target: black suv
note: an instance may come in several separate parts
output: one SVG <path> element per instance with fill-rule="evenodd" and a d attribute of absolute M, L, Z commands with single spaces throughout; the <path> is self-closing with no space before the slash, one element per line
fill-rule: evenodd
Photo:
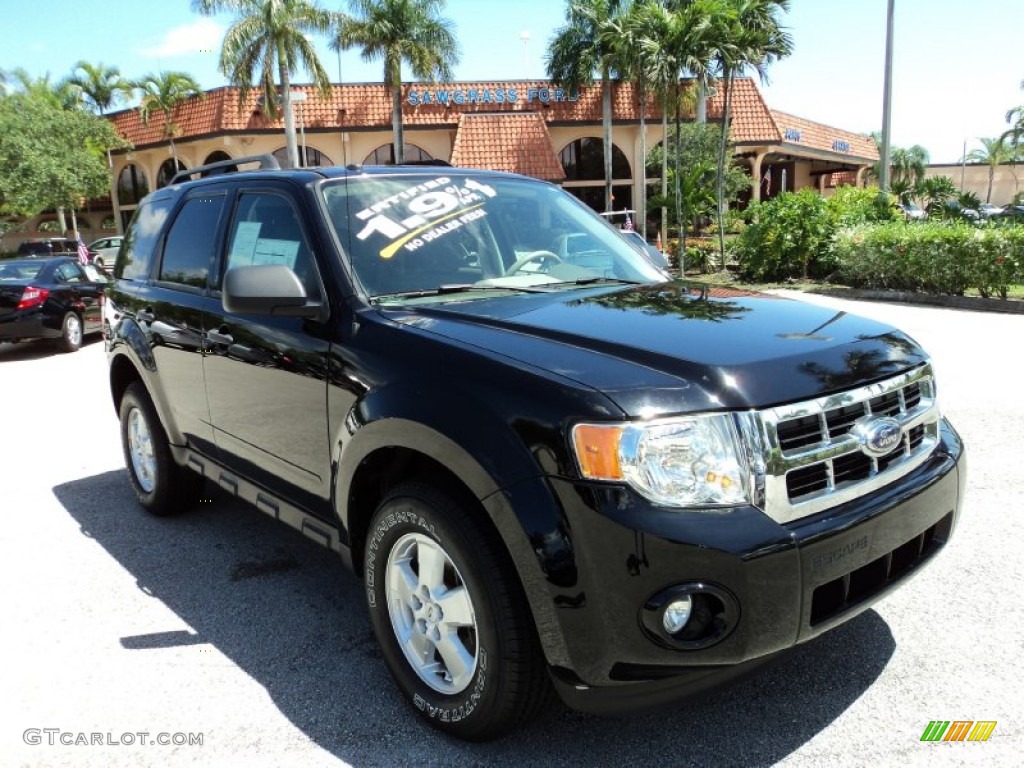
<path fill-rule="evenodd" d="M 45 238 L 28 240 L 21 243 L 18 248 L 17 255 L 23 257 L 48 257 L 68 254 L 77 255 L 77 242 L 70 238 Z"/>
<path fill-rule="evenodd" d="M 415 709 L 438 728 L 467 740 L 496 737 L 534 715 L 552 689 L 578 710 L 612 712 L 660 705 L 725 681 L 851 618 L 901 583 L 945 546 L 956 524 L 965 477 L 962 441 L 939 413 L 933 370 L 925 353 L 900 330 L 784 298 L 665 279 L 609 225 L 557 186 L 511 175 L 442 167 L 259 169 L 186 180 L 221 168 L 194 168 L 141 202 L 120 251 L 108 308 L 110 383 L 130 479 L 141 505 L 157 515 L 180 512 L 195 502 L 204 478 L 334 550 L 363 581 L 372 625 L 395 682 Z"/>

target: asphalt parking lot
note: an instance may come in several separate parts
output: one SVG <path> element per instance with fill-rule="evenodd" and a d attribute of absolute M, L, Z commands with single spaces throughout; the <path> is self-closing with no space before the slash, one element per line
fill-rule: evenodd
<path fill-rule="evenodd" d="M 117 422 L 108 395 L 102 342 L 94 341 L 77 354 L 63 355 L 44 345 L 0 346 L 0 489 L 0 584 L 0 764 L 14 766 L 334 766 L 429 766 L 928 765 L 1020 766 L 1024 745 L 1024 583 L 1021 436 L 1024 432 L 1024 317 L 816 298 L 809 300 L 894 323 L 922 342 L 934 357 L 943 409 L 968 443 L 969 488 L 959 529 L 939 558 L 903 588 L 862 615 L 735 687 L 668 711 L 627 720 L 574 714 L 555 704 L 531 727 L 495 744 L 471 745 L 444 738 L 420 722 L 394 690 L 370 633 L 360 588 L 331 553 L 214 490 L 195 513 L 172 519 L 147 518 L 137 507 L 122 468 Z M 924 743 L 919 739 L 931 720 L 997 721 L 988 742 Z"/>

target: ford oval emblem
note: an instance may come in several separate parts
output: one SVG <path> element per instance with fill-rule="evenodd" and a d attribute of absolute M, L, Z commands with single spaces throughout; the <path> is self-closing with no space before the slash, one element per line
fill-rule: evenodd
<path fill-rule="evenodd" d="M 889 417 L 870 417 L 860 421 L 853 427 L 852 434 L 858 439 L 861 448 L 864 453 L 874 458 L 879 458 L 887 455 L 893 451 L 901 444 L 903 435 L 901 425 L 896 419 Z"/>

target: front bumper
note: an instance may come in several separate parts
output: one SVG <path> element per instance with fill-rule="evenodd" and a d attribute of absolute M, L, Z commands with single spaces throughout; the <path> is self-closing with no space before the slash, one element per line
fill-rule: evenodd
<path fill-rule="evenodd" d="M 616 712 L 648 708 L 692 695 L 748 673 L 767 661 L 849 619 L 903 583 L 943 547 L 955 527 L 964 487 L 966 464 L 962 442 L 950 425 L 942 422 L 940 445 L 925 464 L 880 491 L 787 525 L 778 524 L 753 507 L 697 512 L 655 508 L 625 489 L 556 480 L 551 481 L 565 514 L 573 559 L 547 575 L 565 651 L 562 664 L 552 664 L 552 677 L 562 698 L 573 708 L 595 712 Z M 697 649 L 676 647 L 644 627 L 642 606 L 654 596 L 677 585 L 695 582 L 710 584 L 734 597 L 736 605 L 728 630 L 715 643 Z"/>

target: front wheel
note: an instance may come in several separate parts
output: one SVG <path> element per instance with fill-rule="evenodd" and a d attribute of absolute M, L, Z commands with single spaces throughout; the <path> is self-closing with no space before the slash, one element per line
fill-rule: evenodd
<path fill-rule="evenodd" d="M 420 714 L 435 727 L 458 738 L 480 741 L 504 735 L 535 715 L 547 699 L 550 685 L 524 595 L 496 536 L 488 536 L 478 518 L 446 494 L 426 484 L 407 483 L 392 490 L 381 503 L 371 521 L 364 570 L 371 622 L 383 655 L 398 686 Z"/>
<path fill-rule="evenodd" d="M 122 447 L 130 481 L 140 504 L 153 515 L 164 516 L 179 513 L 195 505 L 202 490 L 203 478 L 195 472 L 179 466 L 174 461 L 164 429 L 145 389 L 141 383 L 135 382 L 128 386 L 121 401 L 120 412 Z"/>

